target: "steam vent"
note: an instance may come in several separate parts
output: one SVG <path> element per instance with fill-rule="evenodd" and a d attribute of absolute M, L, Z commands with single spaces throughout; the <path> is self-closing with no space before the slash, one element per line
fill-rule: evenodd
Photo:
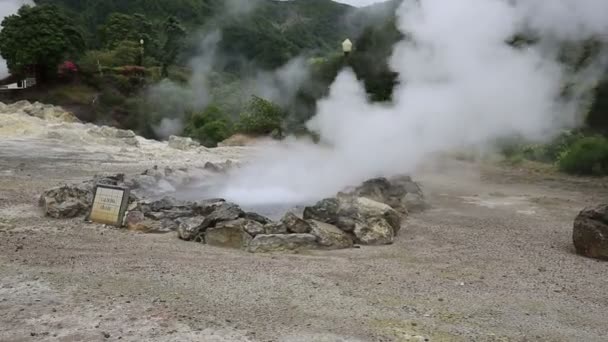
<path fill-rule="evenodd" d="M 181 240 L 221 247 L 246 250 L 250 252 L 272 252 L 295 251 L 310 249 L 339 249 L 350 248 L 356 245 L 384 245 L 393 243 L 402 226 L 403 221 L 411 211 L 424 210 L 426 206 L 420 186 L 407 176 L 390 179 L 381 178 L 369 180 L 358 187 L 348 189 L 332 198 L 326 198 L 311 206 L 305 207 L 300 216 L 290 210 L 279 220 L 274 221 L 258 213 L 246 211 L 236 204 L 220 199 L 206 199 L 199 201 L 183 201 L 167 196 L 159 198 L 149 190 L 162 183 L 177 187 L 187 187 L 189 183 L 194 181 L 188 170 L 174 170 L 166 167 L 162 172 L 157 167 L 129 180 L 123 174 L 98 177 L 80 184 L 62 186 L 45 191 L 39 201 L 47 216 L 59 219 L 85 216 L 90 212 L 97 185 L 102 185 L 129 189 L 131 194 L 122 227 L 132 231 L 148 233 L 175 233 Z M 211 175 L 224 173 L 232 164 L 218 165 L 209 163 L 204 171 Z"/>

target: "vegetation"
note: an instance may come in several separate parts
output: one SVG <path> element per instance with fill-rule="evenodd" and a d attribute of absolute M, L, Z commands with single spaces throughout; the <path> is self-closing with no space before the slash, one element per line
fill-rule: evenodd
<path fill-rule="evenodd" d="M 67 58 L 78 56 L 84 49 L 84 42 L 82 34 L 70 19 L 55 6 L 48 5 L 34 7 L 26 6 L 22 7 L 17 14 L 6 17 L 2 23 L 2 33 L 0 37 L 0 49 L 2 57 L 7 60 L 8 68 L 14 73 L 35 72 L 39 78 L 45 79 L 51 74 L 57 72 L 57 66 Z"/>
<path fill-rule="evenodd" d="M 572 147 L 562 152 L 559 158 L 558 165 L 561 170 L 568 173 L 583 175 L 604 175 L 608 174 L 608 139 L 602 136 L 592 136 L 583 138 L 574 143 Z"/>
<path fill-rule="evenodd" d="M 231 136 L 232 132 L 232 124 L 217 106 L 213 105 L 209 105 L 203 112 L 193 114 L 190 119 L 185 129 L 184 133 L 189 136 L 198 140 L 205 146 L 210 147 L 215 147 L 220 142 Z"/>

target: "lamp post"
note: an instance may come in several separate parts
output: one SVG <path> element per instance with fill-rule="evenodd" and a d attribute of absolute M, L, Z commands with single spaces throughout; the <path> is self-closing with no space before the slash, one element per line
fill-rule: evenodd
<path fill-rule="evenodd" d="M 141 58 L 140 62 L 140 66 L 143 66 L 144 62 L 144 43 L 145 43 L 144 39 L 140 39 Z"/>
<path fill-rule="evenodd" d="M 352 52 L 353 44 L 350 40 L 351 39 L 346 39 L 342 44 L 342 49 L 345 57 L 346 56 L 347 56 Z"/>

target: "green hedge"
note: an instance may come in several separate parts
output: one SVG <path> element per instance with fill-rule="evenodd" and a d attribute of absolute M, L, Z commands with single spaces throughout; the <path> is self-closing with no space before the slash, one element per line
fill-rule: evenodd
<path fill-rule="evenodd" d="M 569 148 L 562 153 L 559 159 L 558 164 L 560 170 L 571 174 L 584 175 L 604 175 L 608 174 L 608 139 L 601 136 L 594 136 L 580 139 Z"/>

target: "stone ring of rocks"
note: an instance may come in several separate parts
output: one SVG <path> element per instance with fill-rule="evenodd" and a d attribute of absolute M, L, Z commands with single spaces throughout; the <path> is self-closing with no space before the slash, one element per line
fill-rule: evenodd
<path fill-rule="evenodd" d="M 222 199 L 207 199 L 199 201 L 183 201 L 170 197 L 158 199 L 147 199 L 139 196 L 138 191 L 159 181 L 170 182 L 172 177 L 179 176 L 179 181 L 184 182 L 186 171 L 167 168 L 162 172 L 156 169 L 144 171 L 139 177 L 128 179 L 123 175 L 101 176 L 80 184 L 62 186 L 45 191 L 39 201 L 47 216 L 58 219 L 85 216 L 91 210 L 95 186 L 101 184 L 130 188 L 132 193 L 123 226 L 128 230 L 149 233 L 176 233 L 179 239 L 220 247 L 240 249 L 255 253 L 276 252 L 294 252 L 311 249 L 344 249 L 359 245 L 383 245 L 392 244 L 409 212 L 423 210 L 427 207 L 420 186 L 409 177 L 397 177 L 390 180 L 383 178 L 372 179 L 355 188 L 345 190 L 334 197 L 324 199 L 313 205 L 305 208 L 301 217 L 292 212 L 287 212 L 280 220 L 274 221 L 260 214 L 243 210 L 240 206 Z M 207 165 L 206 169 L 224 173 L 227 166 Z"/>

